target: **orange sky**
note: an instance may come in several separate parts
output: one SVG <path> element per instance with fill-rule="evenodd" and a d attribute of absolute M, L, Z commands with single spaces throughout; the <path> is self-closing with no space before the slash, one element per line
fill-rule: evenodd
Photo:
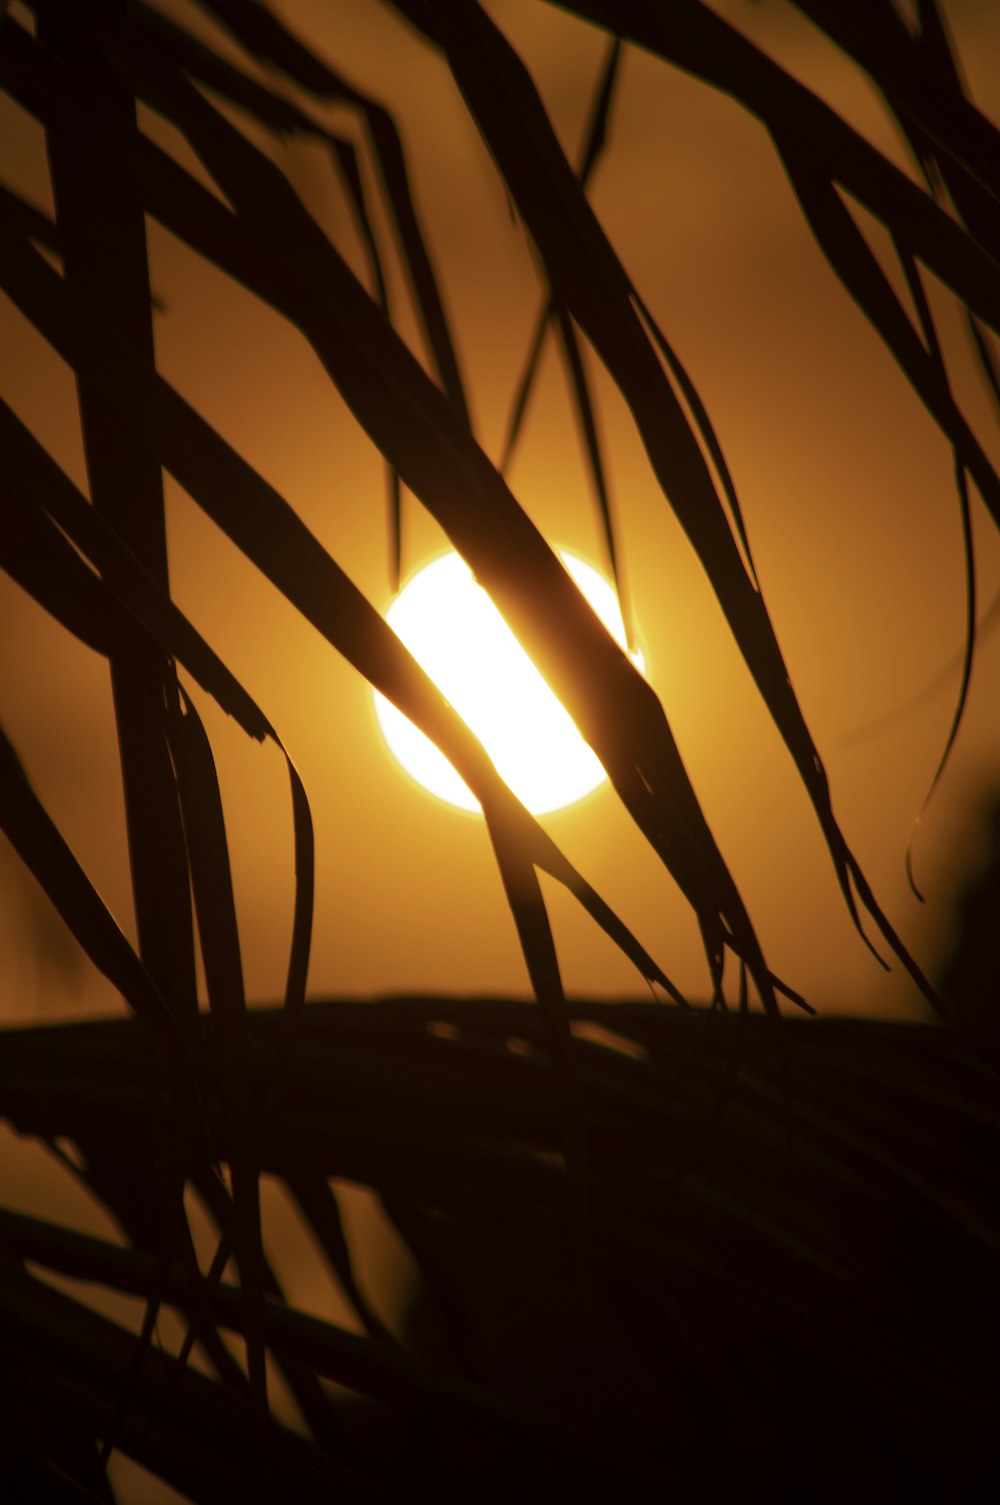
<path fill-rule="evenodd" d="M 948 448 L 816 251 L 764 132 L 732 102 L 630 48 L 625 55 L 610 144 L 591 197 L 616 249 L 700 387 L 736 478 L 763 587 L 804 710 L 830 772 L 836 812 L 890 916 L 928 965 L 941 942 L 954 875 L 975 845 L 975 799 L 997 767 L 1000 634 L 983 640 L 964 731 L 916 848 L 916 869 L 931 902 L 923 909 L 905 891 L 904 847 L 948 728 L 956 685 L 880 736 L 852 742 L 851 732 L 915 696 L 960 646 L 963 620 L 961 540 Z M 379 739 L 367 687 L 168 482 L 171 563 L 176 600 L 257 698 L 298 763 L 311 798 L 318 843 L 317 916 L 309 987 L 315 993 L 375 994 L 396 990 L 526 991 L 526 979 L 482 822 L 428 798 L 397 769 Z M 711 592 L 653 479 L 622 403 L 593 362 L 627 575 L 646 659 L 711 824 L 754 916 L 770 965 L 824 1009 L 889 1012 L 915 1007 L 903 985 L 884 978 L 850 927 L 803 791 L 730 641 Z M 382 466 L 300 337 L 152 224 L 149 239 L 160 369 L 278 487 L 376 605 L 388 605 Z M 377 3 L 339 5 L 334 36 L 323 0 L 286 0 L 277 8 L 349 77 L 395 113 L 457 339 L 480 441 L 495 458 L 540 296 L 529 248 L 445 68 Z M 0 690 L 7 729 L 41 795 L 126 930 L 132 927 L 108 671 L 5 579 L 0 580 Z M 223 779 L 250 997 L 275 998 L 283 984 L 292 897 L 290 809 L 283 765 L 199 698 Z M 543 822 L 674 979 L 698 997 L 707 983 L 695 921 L 607 789 Z M 0 1008 L 7 1019 L 116 1006 L 109 987 L 90 973 L 6 848 L 0 855 Z M 516 494 L 551 542 L 602 560 L 563 375 L 551 349 L 511 479 Z M 527 61 L 567 148 L 574 154 L 605 44 L 601 35 L 537 0 L 498 0 L 488 7 Z M 907 161 L 878 101 L 825 42 L 783 6 L 731 0 L 722 9 L 904 167 Z M 85 478 L 70 375 L 0 298 L 0 391 L 82 486 Z M 554 890 L 552 912 L 567 986 L 586 993 L 641 992 L 641 980 Z M 1000 112 L 1000 13 L 971 2 L 949 8 L 975 100 L 995 119 Z M 320 151 L 297 145 L 278 154 L 309 208 L 360 271 L 346 207 Z M 50 203 L 41 136 L 3 100 L 0 178 L 43 207 Z M 981 439 L 998 460 L 997 432 L 948 299 L 932 289 L 958 392 Z M 406 569 L 440 551 L 444 541 L 411 497 L 406 508 Z M 976 515 L 984 605 L 1000 583 L 1000 547 L 981 508 Z M 402 333 L 416 339 L 398 267 L 389 268 Z M 164 124 L 146 115 L 143 126 L 188 160 Z M 329 117 L 358 139 L 356 124 L 341 110 Z"/>

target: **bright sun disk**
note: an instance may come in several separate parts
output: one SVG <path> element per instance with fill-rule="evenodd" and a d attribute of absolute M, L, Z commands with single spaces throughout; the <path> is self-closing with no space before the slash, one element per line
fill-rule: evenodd
<path fill-rule="evenodd" d="M 575 802 L 599 786 L 607 778 L 602 766 L 463 559 L 453 552 L 437 558 L 414 575 L 387 610 L 387 622 L 486 748 L 500 776 L 533 814 L 544 814 Z M 440 750 L 393 705 L 375 691 L 375 709 L 384 737 L 397 760 L 420 785 L 445 801 L 468 811 L 480 811 L 479 802 Z M 626 649 L 626 636 L 619 602 L 613 587 L 598 570 L 573 555 L 560 551 L 563 564 L 592 608 L 621 647 Z M 633 662 L 642 670 L 642 654 L 634 653 Z"/>

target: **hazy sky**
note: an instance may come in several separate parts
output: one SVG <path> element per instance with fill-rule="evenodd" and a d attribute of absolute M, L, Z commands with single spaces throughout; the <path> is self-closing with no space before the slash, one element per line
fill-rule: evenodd
<path fill-rule="evenodd" d="M 955 873 L 975 855 L 975 801 L 997 769 L 1000 633 L 983 639 L 962 739 L 916 845 L 915 867 L 930 901 L 923 909 L 905 891 L 904 848 L 948 729 L 957 682 L 879 735 L 855 736 L 876 716 L 909 703 L 961 647 L 963 616 L 961 537 L 948 448 L 814 247 L 764 131 L 735 104 L 648 56 L 626 49 L 607 150 L 591 196 L 614 245 L 702 391 L 737 482 L 763 587 L 801 702 L 832 779 L 835 811 L 892 919 L 928 964 L 940 943 Z M 367 687 L 168 482 L 171 565 L 176 600 L 262 704 L 299 766 L 311 798 L 318 839 L 317 915 L 310 986 L 314 993 L 450 990 L 524 992 L 527 982 L 482 822 L 426 797 L 394 764 L 380 741 Z M 626 571 L 643 650 L 701 800 L 756 922 L 771 966 L 825 1009 L 884 1012 L 913 1005 L 855 939 L 803 791 L 731 643 L 709 588 L 651 475 L 622 403 L 592 360 Z M 282 491 L 337 560 L 382 609 L 389 600 L 382 465 L 299 336 L 151 223 L 149 242 L 161 371 Z M 467 378 L 479 440 L 495 458 L 541 295 L 530 248 L 445 67 L 381 4 L 283 0 L 283 16 L 397 118 Z M 130 897 L 107 668 L 1 579 L 0 688 L 5 722 L 34 783 L 122 924 L 131 932 Z M 292 896 L 290 810 L 283 764 L 199 699 L 223 778 L 250 996 L 275 998 L 283 983 Z M 544 824 L 674 978 L 697 997 L 706 985 L 695 922 L 607 788 Z M 0 1006 L 7 1017 L 115 1006 L 6 849 L 0 859 Z M 603 562 L 562 369 L 550 348 L 511 479 L 516 495 L 551 542 Z M 499 0 L 489 8 L 529 65 L 567 149 L 575 156 L 606 39 L 539 0 Z M 912 170 L 876 96 L 796 14 L 770 1 L 731 0 L 720 9 L 831 102 L 906 170 Z M 81 485 L 85 479 L 71 375 L 0 298 L 0 390 Z M 641 991 L 641 981 L 561 894 L 551 892 L 556 937 L 569 988 L 598 995 Z M 321 150 L 298 144 L 276 153 L 310 210 L 360 271 L 363 263 L 345 203 Z M 971 3 L 948 7 L 975 99 L 995 119 L 1000 111 L 1000 9 Z M 43 207 L 51 203 L 40 132 L 0 100 L 0 178 Z M 981 438 L 997 459 L 997 432 L 948 297 L 931 287 L 957 389 Z M 405 570 L 441 551 L 445 542 L 411 497 L 406 504 Z M 1000 585 L 1000 546 L 977 501 L 976 528 L 984 606 Z M 417 340 L 398 265 L 389 276 L 401 332 Z M 147 112 L 143 127 L 188 161 L 172 132 Z M 357 121 L 341 109 L 324 116 L 359 141 Z"/>

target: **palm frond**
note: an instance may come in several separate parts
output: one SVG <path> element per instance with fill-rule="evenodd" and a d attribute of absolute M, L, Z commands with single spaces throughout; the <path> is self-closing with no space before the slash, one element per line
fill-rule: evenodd
<path fill-rule="evenodd" d="M 258 0 L 199 0 L 227 54 L 145 0 L 37 0 L 0 10 L 0 90 L 45 131 L 56 216 L 0 183 L 0 289 L 75 377 L 87 472 L 86 495 L 7 402 L 0 401 L 0 565 L 60 628 L 110 664 L 138 942 L 127 940 L 5 735 L 0 740 L 0 826 L 79 944 L 134 1017 L 3 1031 L 0 1118 L 42 1145 L 104 1215 L 100 1238 L 53 1217 L 0 1208 L 0 1495 L 113 1501 L 109 1455 L 121 1450 L 192 1500 L 366 1498 L 432 1488 L 456 1499 L 757 1491 L 814 1496 L 820 1456 L 832 1495 L 869 1477 L 953 1495 L 995 1476 L 997 1322 L 985 1297 L 995 1282 L 1000 1137 L 990 1032 L 829 1020 L 782 1019 L 779 998 L 810 1008 L 772 969 L 657 696 L 599 622 L 506 481 L 549 329 L 558 334 L 604 545 L 621 589 L 621 551 L 600 408 L 605 376 L 613 384 L 808 795 L 849 912 L 864 937 L 867 920 L 946 1019 L 972 1014 L 958 962 L 944 1002 L 888 919 L 839 824 L 823 762 L 790 680 L 722 436 L 661 312 L 628 273 L 587 195 L 595 169 L 614 170 L 613 117 L 631 44 L 729 94 L 765 125 L 817 245 L 953 452 L 968 588 L 961 687 L 935 786 L 960 731 L 978 627 L 970 481 L 1000 523 L 1000 479 L 959 402 L 924 274 L 951 290 L 996 393 L 991 331 L 1000 328 L 998 131 L 969 99 L 941 6 L 921 0 L 912 29 L 886 0 L 865 8 L 795 0 L 879 91 L 925 174 L 923 188 L 701 0 L 565 0 L 560 9 L 609 33 L 575 167 L 523 58 L 477 0 L 392 0 L 414 43 L 439 53 L 537 257 L 541 298 L 499 465 L 484 449 L 399 126 L 387 108 Z M 399 584 L 404 487 L 465 557 L 597 753 L 629 818 L 691 907 L 704 941 L 712 1006 L 692 1007 L 664 968 L 502 781 L 483 747 L 286 495 L 162 374 L 154 346 L 145 216 L 300 333 L 389 476 L 389 579 Z M 315 834 L 305 783 L 270 718 L 170 591 L 163 476 L 217 526 L 232 557 L 273 584 L 302 620 L 440 746 L 478 798 L 535 1002 L 485 997 L 306 998 L 315 902 Z M 273 1008 L 248 1008 L 233 830 L 252 815 L 230 799 L 202 709 L 210 702 L 283 756 L 290 781 L 295 880 L 286 992 Z M 540 873 L 554 877 L 665 1001 L 595 1003 L 568 996 Z M 308 1314 L 275 1259 L 262 1185 L 284 1188 L 355 1331 Z M 390 1319 L 370 1290 L 367 1249 L 348 1218 L 347 1183 L 369 1189 L 414 1260 L 420 1281 L 403 1317 Z M 345 201 L 362 277 L 297 196 L 277 149 L 290 138 L 316 144 Z M 910 316 L 851 208 L 858 204 L 887 230 L 910 294 Z M 92 1309 L 87 1286 L 142 1304 L 132 1327 Z M 146 109 L 181 135 L 198 173 L 146 134 Z M 397 272 L 409 286 L 419 350 L 401 335 Z M 736 1009 L 723 986 L 731 957 L 740 967 Z M 196 944 L 209 1008 L 198 1003 Z"/>

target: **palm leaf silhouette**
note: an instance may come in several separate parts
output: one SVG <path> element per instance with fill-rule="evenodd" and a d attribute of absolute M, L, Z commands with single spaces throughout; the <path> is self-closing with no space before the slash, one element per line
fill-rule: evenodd
<path fill-rule="evenodd" d="M 958 732 L 973 659 L 975 579 L 967 479 L 1000 521 L 1000 481 L 955 397 L 921 279 L 924 268 L 949 287 L 970 325 L 987 381 L 996 379 L 989 332 L 1000 328 L 998 133 L 967 97 L 941 11 L 928 0 L 910 31 L 887 1 L 863 8 L 798 0 L 798 7 L 877 85 L 927 177 L 922 188 L 701 0 L 568 0 L 562 8 L 609 34 L 578 170 L 569 162 L 526 64 L 477 0 L 393 0 L 392 8 L 446 63 L 537 254 L 544 286 L 499 465 L 482 446 L 399 131 L 390 111 L 309 48 L 260 0 L 199 0 L 223 47 L 139 0 L 33 0 L 0 18 L 0 89 L 45 129 L 55 218 L 0 183 L 0 288 L 75 375 L 90 494 L 85 496 L 10 407 L 0 402 L 0 563 L 58 624 L 110 662 L 138 940 L 133 949 L 49 813 L 8 738 L 0 750 L 0 812 L 11 845 L 133 1017 L 4 1031 L 0 1111 L 19 1134 L 39 1138 L 110 1219 L 118 1239 L 0 1209 L 0 1421 L 5 1499 L 113 1499 L 108 1456 L 121 1451 L 190 1499 L 363 1497 L 418 1487 L 464 1498 L 566 1492 L 637 1498 L 746 1486 L 822 1496 L 866 1474 L 955 1490 L 994 1473 L 996 1320 L 982 1302 L 995 1270 L 999 1114 L 984 1048 L 950 1029 L 780 1018 L 779 997 L 809 1007 L 771 968 L 654 692 L 604 630 L 505 479 L 550 327 L 559 339 L 609 563 L 623 582 L 593 371 L 599 363 L 625 402 L 663 497 L 688 539 L 814 810 L 846 903 L 862 935 L 867 919 L 942 1016 L 950 1013 L 884 913 L 837 820 L 825 771 L 778 646 L 723 443 L 700 392 L 611 245 L 585 191 L 610 137 L 629 43 L 727 92 L 766 125 L 816 242 L 953 449 L 967 549 L 970 615 L 959 702 L 941 768 Z M 691 906 L 703 936 L 712 1006 L 693 1009 L 657 960 L 500 780 L 485 750 L 292 505 L 156 367 L 145 215 L 301 332 L 389 476 L 389 567 L 399 583 L 405 486 L 464 555 L 597 753 L 625 810 Z M 306 787 L 271 720 L 172 597 L 163 501 L 166 474 L 336 651 L 435 740 L 479 798 L 535 1001 L 409 997 L 366 1004 L 307 996 L 316 845 Z M 275 1008 L 248 1010 L 224 791 L 199 697 L 284 754 L 291 786 L 295 890 L 286 992 Z M 667 1002 L 605 1004 L 567 997 L 539 875 L 555 877 Z M 268 1260 L 261 1177 L 283 1184 L 360 1331 L 308 1315 Z M 372 1300 L 338 1189 L 350 1181 L 374 1190 L 423 1280 L 406 1322 L 392 1325 Z M 369 285 L 311 216 L 265 143 L 292 137 L 321 145 L 350 205 Z M 918 313 L 911 320 L 850 211 L 853 200 L 889 229 Z M 386 268 L 396 258 L 410 287 L 421 349 L 400 334 Z M 144 132 L 142 109 L 166 119 L 198 160 L 197 174 Z M 142 1303 L 133 1327 L 91 1308 L 81 1281 Z M 208 1215 L 214 1252 L 199 1263 L 189 1197 Z M 328 104 L 352 114 L 364 146 L 325 125 Z M 179 1314 L 182 1337 L 173 1354 L 157 1338 L 163 1312 Z M 739 964 L 739 999 L 726 998 L 727 958 Z M 279 1376 L 295 1411 L 290 1425 L 274 1401 Z"/>

